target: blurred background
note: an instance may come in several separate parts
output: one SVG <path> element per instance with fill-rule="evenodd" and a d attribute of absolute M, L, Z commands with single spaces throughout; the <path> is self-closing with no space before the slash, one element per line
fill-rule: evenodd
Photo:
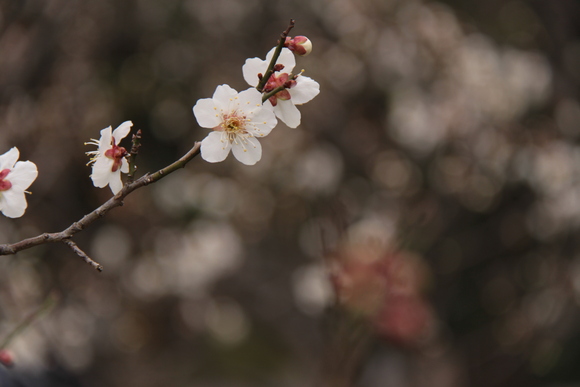
<path fill-rule="evenodd" d="M 40 175 L 30 189 L 28 212 L 20 219 L 0 218 L 0 244 L 63 229 L 110 198 L 111 190 L 92 187 L 84 142 L 99 136 L 99 130 L 130 120 L 144 132 L 137 173 L 152 172 L 176 160 L 209 132 L 198 127 L 191 110 L 197 99 L 211 97 L 217 85 L 225 83 L 240 91 L 247 88 L 240 69 L 246 58 L 265 56 L 293 17 L 297 23 L 291 35 L 307 35 L 315 44 L 312 55 L 297 58 L 297 70 L 321 83 L 321 94 L 301 108 L 302 124 L 294 130 L 281 124 L 262 142 L 263 160 L 249 168 L 232 158 L 212 165 L 199 158 L 158 183 L 140 190 L 73 240 L 105 268 L 99 274 L 63 245 L 45 245 L 0 258 L 0 342 L 50 298 L 54 306 L 8 344 L 15 366 L 10 369 L 0 366 L 0 383 L 33 386 L 272 386 L 449 387 L 580 386 L 580 248 L 577 236 L 580 223 L 580 3 L 574 0 L 474 0 L 470 1 L 368 0 L 99 0 L 1 0 L 0 5 L 0 154 L 17 145 L 23 159 L 37 163 Z"/>

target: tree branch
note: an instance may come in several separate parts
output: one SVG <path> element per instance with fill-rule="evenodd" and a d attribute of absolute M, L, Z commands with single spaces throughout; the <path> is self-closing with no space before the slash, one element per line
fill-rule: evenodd
<path fill-rule="evenodd" d="M 43 244 L 57 242 L 64 242 L 83 258 L 88 258 L 93 266 L 101 266 L 93 261 L 77 247 L 78 251 L 74 249 L 70 243 L 76 246 L 70 239 L 72 236 L 86 228 L 95 221 L 102 217 L 115 207 L 122 206 L 124 198 L 137 189 L 155 182 L 183 167 L 190 161 L 200 153 L 201 142 L 196 142 L 194 146 L 183 156 L 178 160 L 164 168 L 152 174 L 147 174 L 138 179 L 133 182 L 128 183 L 115 195 L 99 207 L 83 217 L 78 221 L 73 223 L 63 231 L 55 233 L 45 233 L 10 244 L 4 244 L 0 245 L 0 255 L 11 255 L 23 250 Z M 79 250 L 84 256 L 78 253 Z"/>
<path fill-rule="evenodd" d="M 274 67 L 286 42 L 286 38 L 290 32 L 290 30 L 294 27 L 295 23 L 294 19 L 291 19 L 289 25 L 285 31 L 281 33 L 280 38 L 276 47 L 274 53 L 266 71 L 256 88 L 258 91 L 263 92 L 263 90 L 270 77 L 274 72 Z"/>

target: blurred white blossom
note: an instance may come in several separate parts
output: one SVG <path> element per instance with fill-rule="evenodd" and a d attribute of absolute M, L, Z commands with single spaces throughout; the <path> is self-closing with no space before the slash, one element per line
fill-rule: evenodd
<path fill-rule="evenodd" d="M 19 151 L 15 146 L 7 152 L 0 156 L 0 210 L 6 217 L 15 218 L 22 216 L 27 208 L 27 204 L 25 196 L 25 191 L 37 177 L 38 173 L 36 165 L 30 161 L 17 161 L 19 157 Z"/>

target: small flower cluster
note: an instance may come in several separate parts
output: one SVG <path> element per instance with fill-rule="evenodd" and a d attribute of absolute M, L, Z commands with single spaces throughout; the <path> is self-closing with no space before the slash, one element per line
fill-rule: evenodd
<path fill-rule="evenodd" d="M 261 159 L 262 151 L 258 138 L 268 135 L 277 124 L 278 118 L 291 128 L 295 128 L 300 124 L 301 116 L 297 106 L 312 100 L 319 92 L 319 84 L 310 78 L 302 75 L 303 70 L 296 74 L 292 72 L 296 64 L 294 54 L 302 56 L 309 54 L 312 50 L 312 42 L 304 36 L 288 37 L 288 32 L 293 25 L 293 20 L 290 27 L 282 36 L 277 46 L 268 52 L 265 60 L 258 58 L 247 59 L 242 68 L 243 79 L 252 87 L 246 90 L 238 92 L 226 84 L 217 87 L 212 97 L 198 100 L 193 108 L 193 112 L 200 126 L 212 130 L 201 143 L 200 151 L 203 159 L 213 163 L 225 160 L 231 150 L 236 159 L 246 165 L 253 165 Z M 131 167 L 128 160 L 130 153 L 119 144 L 130 132 L 133 122 L 125 121 L 113 131 L 111 126 L 101 130 L 99 140 L 92 139 L 84 145 L 94 145 L 98 149 L 86 152 L 91 157 L 88 165 L 92 165 L 91 179 L 96 187 L 102 188 L 108 185 L 113 193 L 117 194 L 123 187 L 121 173 L 129 173 Z M 19 153 L 18 148 L 13 148 L 0 156 L 0 211 L 7 217 L 16 218 L 23 215 L 27 207 L 25 195 L 27 189 L 37 177 L 38 173 L 36 165 L 29 161 L 18 161 Z"/>
<path fill-rule="evenodd" d="M 201 157 L 208 162 L 219 162 L 224 160 L 231 150 L 238 161 L 251 166 L 261 159 L 262 150 L 257 138 L 265 136 L 276 126 L 278 118 L 291 128 L 296 128 L 300 123 L 301 115 L 296 105 L 301 105 L 313 99 L 319 92 L 319 84 L 310 78 L 299 74 L 291 73 L 296 64 L 293 52 L 299 55 L 307 55 L 312 49 L 311 41 L 304 37 L 296 37 L 292 39 L 287 37 L 284 43 L 285 47 L 278 46 L 271 49 L 264 60 L 257 58 L 247 59 L 242 68 L 244 80 L 252 87 L 239 93 L 226 84 L 217 87 L 212 98 L 200 99 L 192 109 L 200 127 L 214 130 L 201 142 Z"/>
<path fill-rule="evenodd" d="M 212 130 L 201 142 L 201 156 L 205 161 L 213 163 L 224 161 L 231 151 L 236 159 L 245 165 L 253 165 L 261 159 L 262 151 L 258 138 L 268 135 L 277 124 L 278 118 L 291 128 L 295 128 L 300 124 L 301 116 L 297 106 L 308 102 L 319 94 L 319 84 L 301 73 L 296 74 L 292 73 L 296 63 L 294 55 L 308 55 L 312 50 L 312 42 L 304 36 L 286 37 L 266 55 L 266 59 L 255 58 L 247 59 L 242 68 L 243 79 L 252 87 L 246 90 L 239 92 L 225 84 L 217 87 L 212 97 L 198 100 L 192 110 L 200 126 Z M 101 188 L 109 185 L 114 195 L 123 188 L 121 173 L 129 173 L 128 154 L 127 150 L 119 145 L 121 140 L 129 134 L 132 122 L 126 121 L 113 131 L 111 127 L 103 129 L 99 140 L 93 139 L 85 144 L 96 145 L 98 149 L 86 153 L 91 156 L 92 172 L 91 177 L 95 186 Z"/>

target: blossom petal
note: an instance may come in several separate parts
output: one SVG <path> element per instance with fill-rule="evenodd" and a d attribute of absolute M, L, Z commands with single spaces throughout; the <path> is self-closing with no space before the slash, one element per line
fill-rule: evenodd
<path fill-rule="evenodd" d="M 253 165 L 261 159 L 262 151 L 261 145 L 257 139 L 253 137 L 248 137 L 244 143 L 240 141 L 236 142 L 232 145 L 232 151 L 236 159 L 244 164 L 249 165 Z"/>
<path fill-rule="evenodd" d="M 126 174 L 129 173 L 129 164 L 126 158 L 123 158 L 121 161 L 121 165 L 120 170 L 121 172 Z"/>
<path fill-rule="evenodd" d="M 252 87 L 239 93 L 238 96 L 238 100 L 240 109 L 246 113 L 251 113 L 257 109 L 261 109 L 262 105 L 262 94 L 256 89 Z"/>
<path fill-rule="evenodd" d="M 11 190 L 15 190 L 24 192 L 32 183 L 38 175 L 37 166 L 33 162 L 29 161 L 18 161 L 7 177 L 7 179 L 12 185 Z"/>
<path fill-rule="evenodd" d="M 198 100 L 196 104 L 193 108 L 193 112 L 200 127 L 209 128 L 213 128 L 219 125 L 221 121 L 220 117 L 218 113 L 218 107 L 215 102 L 212 98 L 207 98 Z"/>
<path fill-rule="evenodd" d="M 289 128 L 296 128 L 300 123 L 301 115 L 298 109 L 291 100 L 278 100 L 278 104 L 274 107 L 274 111 L 277 117 L 286 124 Z"/>
<path fill-rule="evenodd" d="M 12 169 L 19 157 L 19 151 L 15 146 L 8 151 L 2 155 L 0 155 L 0 171 L 4 170 L 5 169 Z"/>
<path fill-rule="evenodd" d="M 237 91 L 226 84 L 224 84 L 217 87 L 212 98 L 213 98 L 214 102 L 218 108 L 224 111 L 232 110 L 231 106 L 235 99 L 239 95 Z"/>
<path fill-rule="evenodd" d="M 257 86 L 259 82 L 258 73 L 265 75 L 265 74 L 276 49 L 274 46 L 268 53 L 265 60 L 261 60 L 260 58 L 248 58 L 242 68 L 244 80 L 251 86 Z M 279 73 L 291 73 L 296 63 L 294 54 L 287 48 L 283 48 L 276 63 L 285 66 Z"/>
<path fill-rule="evenodd" d="M 283 70 L 280 71 L 280 73 L 291 73 L 295 66 L 296 62 L 295 56 L 291 50 L 285 47 L 283 47 L 281 52 L 276 63 L 284 66 Z M 276 48 L 272 48 L 269 52 L 266 57 L 266 63 L 269 64 Z"/>
<path fill-rule="evenodd" d="M 230 142 L 225 139 L 225 135 L 221 132 L 213 131 L 201 142 L 201 156 L 205 161 L 214 163 L 223 161 L 229 153 L 232 146 Z M 222 135 L 224 135 L 224 139 L 222 139 Z"/>
<path fill-rule="evenodd" d="M 112 170 L 113 164 L 113 160 L 109 158 L 102 156 L 104 157 L 98 157 L 93 165 L 92 170 L 91 178 L 93 183 L 96 187 L 102 188 L 109 184 L 111 179 Z"/>
<path fill-rule="evenodd" d="M 289 89 L 292 101 L 295 105 L 299 105 L 307 102 L 311 100 L 320 93 L 320 86 L 317 82 L 312 79 L 308 77 L 303 76 L 299 76 L 296 80 L 296 85 L 292 88 Z"/>
<path fill-rule="evenodd" d="M 277 124 L 277 120 L 273 110 L 270 108 L 263 107 L 258 110 L 253 114 L 252 119 L 252 125 L 248 125 L 247 129 L 249 133 L 256 137 L 262 137 L 268 135 L 271 131 Z"/>
<path fill-rule="evenodd" d="M 228 85 L 227 84 L 223 84 L 216 87 L 216 89 L 212 98 L 216 101 L 219 102 L 224 103 L 230 99 L 238 95 L 237 91 Z"/>
<path fill-rule="evenodd" d="M 13 218 L 17 218 L 22 216 L 27 208 L 27 204 L 24 191 L 17 190 L 13 189 L 9 189 L 0 193 L 1 198 L 0 201 L 0 207 L 3 214 L 8 217 Z"/>
<path fill-rule="evenodd" d="M 248 58 L 242 68 L 243 76 L 244 79 L 249 85 L 254 87 L 258 85 L 259 81 L 258 75 L 259 73 L 264 74 L 266 71 L 268 66 L 268 62 L 264 61 L 259 58 Z"/>
<path fill-rule="evenodd" d="M 98 152 L 102 154 L 104 154 L 107 150 L 111 148 L 112 142 L 112 127 L 110 126 L 106 128 L 105 128 L 100 131 L 101 136 L 99 140 Z"/>
<path fill-rule="evenodd" d="M 129 133 L 133 124 L 132 121 L 125 121 L 116 128 L 112 133 L 112 135 L 116 142 L 116 145 L 118 145 L 122 139 L 126 137 Z"/>
<path fill-rule="evenodd" d="M 109 174 L 109 186 L 113 194 L 117 194 L 122 188 L 123 187 L 123 183 L 121 179 L 121 171 L 119 168 L 118 170 Z"/>

